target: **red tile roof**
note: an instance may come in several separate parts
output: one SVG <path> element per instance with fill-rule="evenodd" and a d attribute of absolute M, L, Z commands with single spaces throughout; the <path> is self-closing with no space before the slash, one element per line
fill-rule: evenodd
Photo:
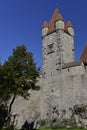
<path fill-rule="evenodd" d="M 56 8 L 51 19 L 49 23 L 49 27 L 48 34 L 54 31 L 55 31 L 55 22 L 58 20 L 63 20 L 63 18 L 58 9 Z"/>
<path fill-rule="evenodd" d="M 87 44 L 86 44 L 84 49 L 80 58 L 81 61 L 86 62 L 87 62 Z"/>
<path fill-rule="evenodd" d="M 65 25 L 65 32 L 68 33 L 68 30 L 66 22 Z"/>
<path fill-rule="evenodd" d="M 73 27 L 72 23 L 69 21 L 66 23 L 65 24 L 65 32 L 69 34 L 68 29 L 68 27 Z"/>
<path fill-rule="evenodd" d="M 66 24 L 67 27 L 73 27 L 72 23 L 70 22 L 72 21 L 68 21 Z"/>
<path fill-rule="evenodd" d="M 52 16 L 52 18 L 51 18 L 49 23 L 45 22 L 44 23 L 42 27 L 48 27 L 48 33 L 46 34 L 49 34 L 55 31 L 56 31 L 55 24 L 55 23 L 58 19 L 59 20 L 65 21 L 64 20 L 58 9 L 56 8 Z M 65 24 L 65 32 L 68 33 L 68 31 L 67 27 L 73 27 L 73 26 L 69 20 L 67 24 L 64 22 Z"/>
<path fill-rule="evenodd" d="M 62 69 L 70 68 L 71 67 L 80 66 L 81 65 L 81 61 L 73 61 L 75 62 L 65 63 L 64 64 L 62 67 Z"/>

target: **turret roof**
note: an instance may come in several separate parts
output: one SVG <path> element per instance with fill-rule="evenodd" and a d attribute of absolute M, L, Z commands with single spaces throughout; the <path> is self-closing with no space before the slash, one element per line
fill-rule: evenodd
<path fill-rule="evenodd" d="M 55 23 L 57 20 L 61 20 L 64 21 L 63 17 L 62 16 L 58 9 L 56 8 L 51 18 L 49 23 L 48 23 L 45 21 L 42 27 L 43 29 L 44 27 L 48 28 L 48 33 L 46 34 L 49 34 L 55 31 L 56 30 Z M 72 23 L 69 21 L 66 23 L 64 22 L 65 26 L 65 30 L 64 31 L 69 34 L 68 31 L 67 27 L 73 27 Z"/>
<path fill-rule="evenodd" d="M 44 28 L 48 28 L 48 23 L 45 21 L 42 27 L 42 28 L 46 27 Z"/>
<path fill-rule="evenodd" d="M 87 44 L 86 44 L 84 49 L 80 58 L 81 61 L 86 62 L 87 62 Z"/>
<path fill-rule="evenodd" d="M 50 21 L 50 23 L 54 22 L 58 20 L 63 20 L 63 18 L 58 9 L 56 8 L 54 12 Z"/>
<path fill-rule="evenodd" d="M 72 25 L 71 21 L 67 21 L 69 22 L 65 23 L 65 32 L 69 34 L 68 29 L 68 27 L 72 27 L 73 29 L 73 25 Z"/>
<path fill-rule="evenodd" d="M 57 20 L 63 20 L 63 18 L 58 9 L 56 8 L 49 23 L 49 28 L 48 33 L 50 33 L 54 31 L 55 30 L 55 26 L 54 25 Z"/>
<path fill-rule="evenodd" d="M 68 27 L 73 27 L 72 23 L 70 22 L 72 21 L 68 21 L 66 25 Z"/>

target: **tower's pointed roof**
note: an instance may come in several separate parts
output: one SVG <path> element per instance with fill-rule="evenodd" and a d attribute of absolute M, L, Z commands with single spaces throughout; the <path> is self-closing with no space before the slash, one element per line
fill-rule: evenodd
<path fill-rule="evenodd" d="M 57 8 L 56 8 L 51 18 L 49 23 L 48 23 L 45 21 L 42 27 L 43 28 L 48 28 L 48 30 L 47 35 L 55 31 L 56 31 L 55 21 L 56 22 L 58 20 L 60 20 L 64 22 L 65 26 L 64 31 L 70 35 L 68 31 L 68 27 L 73 27 L 72 23 L 71 23 L 69 20 L 66 24 L 61 14 Z"/>
<path fill-rule="evenodd" d="M 86 44 L 84 49 L 80 58 L 81 61 L 86 62 L 87 62 L 87 44 Z"/>
<path fill-rule="evenodd" d="M 50 21 L 50 23 L 54 22 L 58 20 L 63 20 L 63 18 L 58 9 L 56 8 L 54 12 Z"/>
<path fill-rule="evenodd" d="M 53 32 L 55 29 L 54 25 L 57 20 L 64 20 L 58 9 L 56 8 L 49 23 L 49 29 L 48 33 Z"/>

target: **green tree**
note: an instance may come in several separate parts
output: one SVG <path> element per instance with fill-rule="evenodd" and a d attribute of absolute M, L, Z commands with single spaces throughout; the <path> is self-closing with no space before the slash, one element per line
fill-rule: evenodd
<path fill-rule="evenodd" d="M 29 97 L 29 93 L 28 91 L 29 89 L 38 90 L 39 88 L 40 87 L 36 85 L 37 79 L 39 76 L 39 72 L 37 68 L 36 67 L 36 63 L 35 65 L 32 53 L 28 52 L 25 46 L 23 45 L 20 46 L 17 46 L 15 50 L 14 48 L 13 51 L 12 56 L 8 57 L 8 59 L 4 64 L 0 66 L 0 97 L 6 104 L 9 99 L 10 99 L 10 102 L 8 108 L 7 125 L 7 127 L 10 127 L 11 112 L 12 106 L 14 102 L 16 97 L 19 96 L 21 96 L 27 99 Z"/>

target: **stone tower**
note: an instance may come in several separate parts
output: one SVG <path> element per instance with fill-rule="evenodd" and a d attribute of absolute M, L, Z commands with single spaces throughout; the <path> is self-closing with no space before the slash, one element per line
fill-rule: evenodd
<path fill-rule="evenodd" d="M 42 57 L 43 55 L 42 64 L 42 74 L 38 81 L 39 86 L 41 87 L 39 91 L 30 90 L 30 96 L 29 100 L 26 100 L 21 97 L 17 97 L 12 109 L 12 114 L 17 115 L 18 115 L 17 118 L 18 122 L 16 123 L 18 128 L 21 128 L 25 122 L 26 121 L 30 123 L 33 121 L 35 124 L 40 120 L 45 121 L 45 120 L 50 122 L 52 120 L 50 119 L 55 119 L 55 117 L 61 117 L 61 112 L 65 110 L 66 112 L 64 119 L 69 119 L 70 113 L 70 108 L 73 108 L 73 106 L 78 105 L 85 104 L 87 107 L 87 43 L 82 54 L 79 61 L 75 61 L 74 56 L 74 30 L 72 25 L 70 21 L 66 23 L 65 22 L 62 16 L 58 10 L 57 8 L 54 12 L 52 17 L 49 23 L 45 22 L 44 23 L 42 27 Z M 53 110 L 57 108 L 59 112 L 60 116 L 58 116 L 56 112 L 54 114 Z M 86 117 L 86 121 L 87 123 L 87 119 Z M 75 118 L 78 119 L 78 118 L 79 117 Z"/>
<path fill-rule="evenodd" d="M 58 9 L 55 9 L 55 10 L 51 19 L 49 23 L 45 22 L 44 23 L 42 27 L 42 59 L 43 57 L 42 62 L 42 70 L 43 78 L 47 80 L 47 81 L 51 81 L 56 78 L 61 71 L 62 67 L 62 65 L 65 63 L 73 62 L 74 60 L 74 30 L 72 25 L 70 21 L 69 20 L 66 24 L 63 18 Z"/>

